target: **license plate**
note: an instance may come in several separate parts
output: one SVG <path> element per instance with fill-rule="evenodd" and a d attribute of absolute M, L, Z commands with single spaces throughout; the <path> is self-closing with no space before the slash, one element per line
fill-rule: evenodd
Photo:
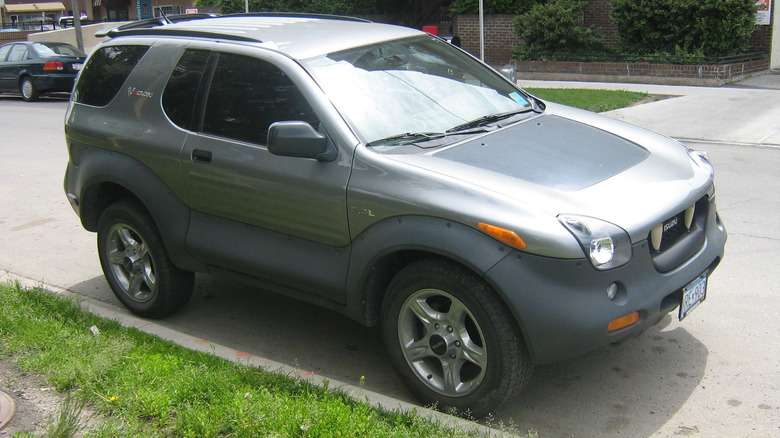
<path fill-rule="evenodd" d="M 679 320 L 682 321 L 687 316 L 702 302 L 706 299 L 707 275 L 705 272 L 682 290 L 682 298 L 679 313 Z"/>
<path fill-rule="evenodd" d="M 81 69 L 83 64 L 79 63 L 73 63 L 72 65 L 72 69 L 76 71 L 80 70 Z"/>

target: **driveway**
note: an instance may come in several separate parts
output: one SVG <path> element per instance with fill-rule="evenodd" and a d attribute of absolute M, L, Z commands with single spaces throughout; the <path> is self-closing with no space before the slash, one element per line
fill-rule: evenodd
<path fill-rule="evenodd" d="M 724 261 L 709 281 L 708 300 L 681 324 L 673 314 L 640 337 L 567 361 L 538 368 L 529 388 L 495 415 L 493 421 L 524 431 L 534 427 L 541 437 L 759 436 L 780 436 L 779 310 L 780 258 L 780 141 L 774 140 L 780 124 L 780 91 L 720 89 L 682 90 L 689 87 L 666 87 L 678 97 L 609 114 L 687 140 L 692 147 L 707 151 L 716 167 L 719 209 L 730 235 Z M 52 284 L 111 305 L 118 305 L 102 276 L 94 247 L 96 236 L 83 230 L 65 199 L 61 184 L 67 156 L 61 128 L 66 106 L 64 101 L 23 102 L 18 98 L 0 97 L 0 201 L 4 207 L 0 212 L 0 270 Z M 335 313 L 244 285 L 198 275 L 194 299 L 181 312 L 157 323 L 176 331 L 228 347 L 239 357 L 259 356 L 347 383 L 356 383 L 365 375 L 365 389 L 413 402 L 391 368 L 377 330 L 365 328 Z M 717 108 L 734 114 L 707 114 Z"/>

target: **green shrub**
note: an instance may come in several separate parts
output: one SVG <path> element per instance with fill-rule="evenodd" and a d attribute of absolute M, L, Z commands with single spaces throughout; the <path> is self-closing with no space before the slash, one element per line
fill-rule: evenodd
<path fill-rule="evenodd" d="M 627 52 L 639 54 L 658 53 L 673 53 L 702 54 L 709 57 L 723 56 L 743 52 L 749 47 L 749 40 L 755 28 L 755 19 L 756 5 L 755 0 L 613 0 L 612 20 L 616 25 L 622 49 Z"/>
<path fill-rule="evenodd" d="M 547 2 L 534 5 L 528 12 L 516 17 L 514 21 L 515 29 L 524 44 L 515 48 L 515 55 L 520 59 L 529 59 L 537 54 L 574 53 L 597 52 L 603 51 L 602 39 L 595 29 L 583 26 L 583 9 L 587 2 L 578 0 L 551 0 Z"/>
<path fill-rule="evenodd" d="M 519 15 L 528 12 L 533 6 L 546 0 L 484 0 L 484 4 L 485 14 L 508 14 Z M 454 0 L 449 8 L 452 15 L 463 14 L 479 14 L 479 0 Z"/>

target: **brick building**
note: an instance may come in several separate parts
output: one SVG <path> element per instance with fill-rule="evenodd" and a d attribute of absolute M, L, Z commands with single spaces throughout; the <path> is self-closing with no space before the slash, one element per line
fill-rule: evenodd
<path fill-rule="evenodd" d="M 82 16 L 82 20 L 91 22 L 108 21 L 123 21 L 147 18 L 161 15 L 161 11 L 167 14 L 173 14 L 184 13 L 187 9 L 192 8 L 196 0 L 79 0 L 78 8 Z M 0 0 L 0 8 L 3 27 L 8 28 L 47 30 L 60 27 L 60 17 L 73 17 L 73 0 L 49 1 L 23 0 Z"/>

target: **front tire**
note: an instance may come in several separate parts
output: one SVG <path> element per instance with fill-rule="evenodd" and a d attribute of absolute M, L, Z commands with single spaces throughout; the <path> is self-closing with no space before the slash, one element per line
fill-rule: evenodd
<path fill-rule="evenodd" d="M 24 100 L 28 102 L 33 102 L 38 100 L 40 96 L 40 92 L 39 91 L 30 77 L 26 77 L 22 79 L 20 86 L 20 91 Z"/>
<path fill-rule="evenodd" d="M 382 316 L 383 334 L 393 365 L 410 391 L 425 405 L 434 405 L 441 410 L 481 417 L 493 411 L 512 395 L 524 387 L 530 379 L 533 367 L 521 336 L 513 319 L 493 290 L 481 279 L 463 267 L 445 260 L 429 259 L 415 262 L 402 269 L 390 283 L 384 301 Z"/>
<path fill-rule="evenodd" d="M 104 274 L 114 294 L 129 310 L 140 316 L 154 318 L 164 317 L 182 308 L 191 298 L 194 285 L 194 273 L 176 268 L 170 259 L 154 222 L 140 203 L 132 200 L 123 200 L 108 207 L 101 216 L 98 227 L 98 253 Z"/>

